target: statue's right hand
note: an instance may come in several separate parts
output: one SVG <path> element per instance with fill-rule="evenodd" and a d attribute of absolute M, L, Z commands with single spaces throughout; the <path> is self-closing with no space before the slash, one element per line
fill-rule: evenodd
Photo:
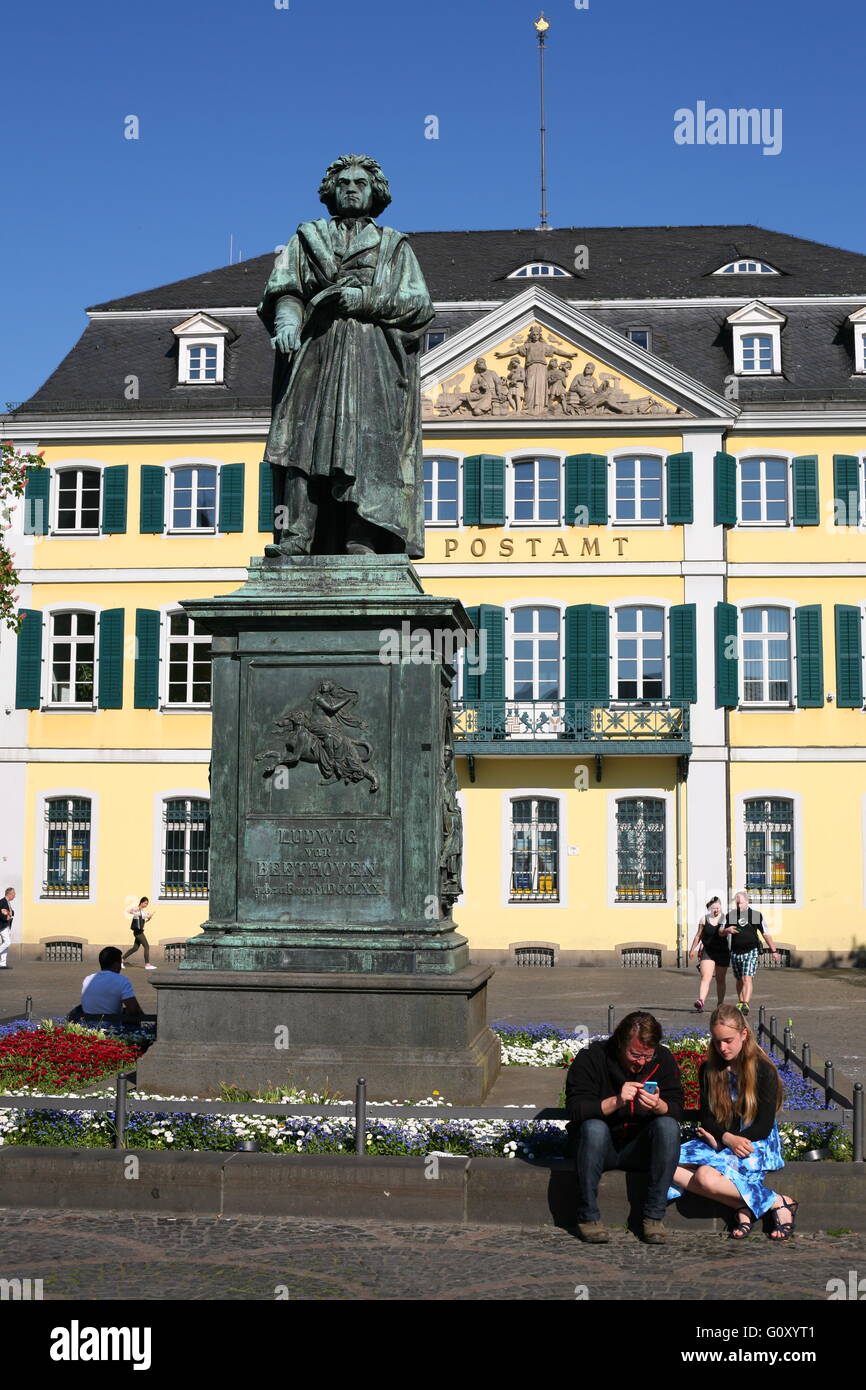
<path fill-rule="evenodd" d="M 298 329 L 293 326 L 279 329 L 271 340 L 274 348 L 288 355 L 297 351 L 300 346 L 300 337 Z"/>

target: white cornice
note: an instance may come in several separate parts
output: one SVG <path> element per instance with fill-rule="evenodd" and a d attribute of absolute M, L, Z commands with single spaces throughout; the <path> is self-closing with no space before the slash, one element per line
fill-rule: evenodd
<path fill-rule="evenodd" d="M 646 416 L 628 419 L 611 416 L 590 418 L 563 417 L 533 420 L 507 416 L 488 421 L 466 417 L 460 420 L 426 419 L 422 422 L 422 431 L 425 439 L 470 433 L 474 436 L 507 435 L 571 436 L 625 434 L 680 434 L 684 431 L 718 431 L 732 428 L 735 416 L 699 419 L 686 415 L 659 417 Z"/>
<path fill-rule="evenodd" d="M 866 397 L 860 410 L 849 409 L 836 411 L 768 411 L 764 412 L 750 411 L 746 406 L 732 428 L 737 433 L 747 430 L 762 433 L 776 431 L 804 431 L 812 433 L 816 430 L 849 431 L 862 431 L 866 426 Z"/>
<path fill-rule="evenodd" d="M 269 429 L 269 416 L 264 414 L 260 416 L 229 416 L 214 418 L 177 418 L 173 415 L 144 417 L 132 420 L 89 417 L 72 421 L 55 416 L 41 417 L 28 416 L 26 420 L 3 419 L 2 430 L 5 439 L 37 437 L 40 446 L 54 441 L 124 439 L 161 439 L 266 437 Z"/>

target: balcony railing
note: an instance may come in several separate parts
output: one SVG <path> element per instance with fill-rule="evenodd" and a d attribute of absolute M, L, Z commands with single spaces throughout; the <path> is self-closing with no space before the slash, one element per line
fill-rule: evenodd
<path fill-rule="evenodd" d="M 470 753 L 485 751 L 481 745 L 499 743 L 503 752 L 513 745 L 533 744 L 532 752 L 557 752 L 562 744 L 591 745 L 592 752 L 668 752 L 681 755 L 690 753 L 688 703 L 679 701 L 612 701 L 605 704 L 578 700 L 466 700 L 454 701 L 453 731 L 456 751 Z"/>

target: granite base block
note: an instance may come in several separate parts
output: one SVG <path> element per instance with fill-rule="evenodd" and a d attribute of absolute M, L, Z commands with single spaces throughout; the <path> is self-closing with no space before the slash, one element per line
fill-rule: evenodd
<path fill-rule="evenodd" d="M 327 1089 L 351 1099 L 358 1076 L 365 1076 L 370 1100 L 420 1099 L 436 1090 L 453 1103 L 482 1104 L 501 1067 L 499 1041 L 486 1022 L 486 989 L 492 968 L 471 966 L 450 975 L 316 975 L 286 972 L 157 972 L 150 978 L 158 994 L 158 1040 L 137 1066 L 138 1086 L 165 1094 L 215 1096 L 224 1082 L 251 1089 L 290 1084 L 309 1090 Z"/>

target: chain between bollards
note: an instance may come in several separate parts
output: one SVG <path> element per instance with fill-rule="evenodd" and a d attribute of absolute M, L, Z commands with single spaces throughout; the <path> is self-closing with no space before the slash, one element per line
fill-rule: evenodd
<path fill-rule="evenodd" d="M 357 1078 L 355 1098 L 355 1154 L 363 1156 L 366 1150 L 366 1081 L 364 1077 Z"/>
<path fill-rule="evenodd" d="M 607 1014 L 607 1028 L 609 1036 L 614 1032 L 615 1024 L 615 1007 L 613 1004 L 609 1004 Z"/>
<path fill-rule="evenodd" d="M 864 1095 L 862 1083 L 858 1082 L 854 1084 L 853 1097 L 853 1161 L 861 1164 L 864 1160 Z"/>

